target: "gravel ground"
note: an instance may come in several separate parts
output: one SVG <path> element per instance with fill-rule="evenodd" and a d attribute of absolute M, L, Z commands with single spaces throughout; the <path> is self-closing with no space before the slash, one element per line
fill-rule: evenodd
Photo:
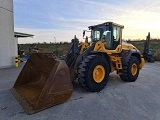
<path fill-rule="evenodd" d="M 21 63 L 19 68 L 0 69 L 0 120 L 26 120 L 30 119 L 39 120 L 43 119 L 46 120 L 52 119 L 57 120 L 160 120 L 160 62 L 153 63 L 146 63 L 144 68 L 140 72 L 139 76 L 136 82 L 130 83 L 123 82 L 115 73 L 110 74 L 110 79 L 107 85 L 101 92 L 95 93 L 91 93 L 86 91 L 79 86 L 77 82 L 74 83 L 74 91 L 71 98 L 63 104 L 57 105 L 48 109 L 42 111 L 38 113 L 31 115 L 26 114 L 21 106 L 12 94 L 10 90 L 16 80 L 16 79 L 24 64 L 25 63 Z"/>

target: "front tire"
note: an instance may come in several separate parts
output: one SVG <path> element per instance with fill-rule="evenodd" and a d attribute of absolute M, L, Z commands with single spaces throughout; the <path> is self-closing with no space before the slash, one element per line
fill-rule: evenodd
<path fill-rule="evenodd" d="M 131 56 L 130 61 L 129 59 L 128 65 L 124 65 L 123 67 L 122 74 L 120 76 L 121 79 L 126 82 L 132 82 L 136 81 L 137 78 L 139 74 L 139 59 L 138 61 L 137 57 L 133 56 Z"/>
<path fill-rule="evenodd" d="M 107 83 L 109 78 L 110 68 L 107 60 L 104 58 L 100 56 L 94 55 L 90 55 L 86 57 L 80 64 L 78 70 L 78 78 L 79 84 L 83 87 L 84 87 L 88 90 L 92 92 L 96 92 L 100 91 L 105 87 Z"/>

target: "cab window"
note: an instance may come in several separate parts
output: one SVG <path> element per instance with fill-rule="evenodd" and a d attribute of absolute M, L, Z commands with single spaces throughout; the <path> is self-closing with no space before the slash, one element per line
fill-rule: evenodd
<path fill-rule="evenodd" d="M 113 27 L 113 49 L 116 49 L 117 47 L 120 43 L 120 27 L 114 26 Z"/>

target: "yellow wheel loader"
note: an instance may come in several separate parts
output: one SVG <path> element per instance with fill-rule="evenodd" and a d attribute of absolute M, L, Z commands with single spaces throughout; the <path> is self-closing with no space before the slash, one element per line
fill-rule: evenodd
<path fill-rule="evenodd" d="M 91 41 L 92 42 L 88 43 L 88 39 L 83 43 L 79 43 L 79 40 L 75 37 L 72 41 L 71 47 L 67 55 L 63 61 L 61 58 L 55 60 L 52 54 L 42 53 L 33 53 L 23 68 L 18 77 L 11 91 L 15 96 L 27 113 L 30 114 L 40 111 L 44 109 L 63 102 L 70 98 L 73 90 L 72 81 L 74 80 L 78 80 L 81 86 L 92 92 L 97 92 L 102 90 L 106 85 L 108 81 L 110 73 L 116 71 L 122 80 L 128 82 L 134 82 L 137 78 L 139 74 L 139 70 L 144 66 L 144 59 L 140 52 L 137 48 L 130 44 L 122 42 L 122 30 L 124 26 L 111 22 L 106 22 L 101 24 L 90 26 L 89 29 L 91 32 Z M 85 35 L 85 30 L 82 34 Z"/>

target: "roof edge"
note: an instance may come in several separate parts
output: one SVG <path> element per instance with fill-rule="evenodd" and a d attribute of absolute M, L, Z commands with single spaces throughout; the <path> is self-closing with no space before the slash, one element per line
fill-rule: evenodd
<path fill-rule="evenodd" d="M 33 37 L 35 35 L 31 34 L 24 33 L 18 32 L 14 32 L 14 37 L 19 38 L 20 37 L 24 38 L 25 37 Z"/>

